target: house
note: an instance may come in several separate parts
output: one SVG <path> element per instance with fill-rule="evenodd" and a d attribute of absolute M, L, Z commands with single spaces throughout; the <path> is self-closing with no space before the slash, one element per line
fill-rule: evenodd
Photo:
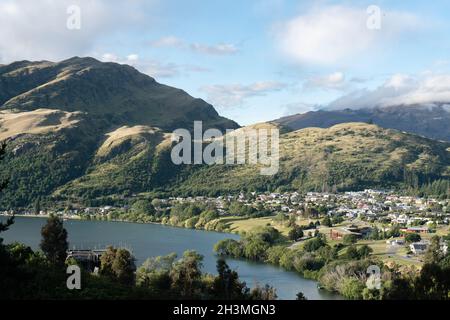
<path fill-rule="evenodd" d="M 401 246 L 405 244 L 405 241 L 402 239 L 396 239 L 392 240 L 387 240 L 386 243 L 392 246 Z"/>
<path fill-rule="evenodd" d="M 344 234 L 344 233 L 337 230 L 330 229 L 330 238 L 333 240 L 341 240 L 343 238 Z"/>
<path fill-rule="evenodd" d="M 351 225 L 345 228 L 345 229 L 349 234 L 353 234 L 359 237 L 360 238 L 362 238 L 368 235 L 373 230 L 369 227 L 360 227 L 355 225 Z"/>
<path fill-rule="evenodd" d="M 428 247 L 428 244 L 424 242 L 418 242 L 410 244 L 410 250 L 415 254 L 421 254 L 425 253 Z"/>
<path fill-rule="evenodd" d="M 406 228 L 400 230 L 403 232 L 410 233 L 427 233 L 429 232 L 429 228 L 427 227 L 410 227 Z"/>

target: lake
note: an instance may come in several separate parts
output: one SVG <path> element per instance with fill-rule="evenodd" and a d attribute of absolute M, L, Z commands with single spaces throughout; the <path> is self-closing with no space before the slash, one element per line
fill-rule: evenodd
<path fill-rule="evenodd" d="M 178 228 L 155 224 L 144 224 L 120 222 L 67 220 L 63 223 L 69 234 L 69 248 L 86 249 L 103 248 L 109 245 L 120 247 L 125 247 L 131 250 L 136 258 L 136 266 L 142 264 L 148 257 L 164 255 L 174 252 L 180 257 L 185 250 L 194 250 L 204 256 L 203 270 L 209 273 L 216 274 L 216 257 L 213 251 L 214 244 L 222 239 L 229 238 L 238 239 L 239 235 L 198 230 Z M 279 299 L 295 299 L 297 292 L 301 291 L 310 300 L 337 299 L 341 297 L 318 289 L 315 281 L 305 279 L 294 272 L 289 272 L 275 266 L 241 260 L 227 259 L 229 266 L 237 271 L 241 280 L 245 281 L 251 288 L 257 283 L 263 285 L 267 283 L 276 288 Z M 47 219 L 26 217 L 16 217 L 15 222 L 8 231 L 1 234 L 5 243 L 18 242 L 24 243 L 34 249 L 38 249 L 41 237 L 40 230 L 45 223 Z M 5 217 L 0 217 L 0 220 L 5 220 Z"/>

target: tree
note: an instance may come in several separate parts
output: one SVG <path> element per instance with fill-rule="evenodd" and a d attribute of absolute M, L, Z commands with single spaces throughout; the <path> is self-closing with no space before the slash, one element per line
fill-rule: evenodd
<path fill-rule="evenodd" d="M 170 290 L 171 284 L 171 280 L 169 274 L 174 264 L 175 260 L 177 256 L 175 252 L 165 256 L 160 256 L 149 258 L 142 264 L 139 268 L 136 273 L 136 283 L 138 286 L 151 288 L 153 290 L 159 293 Z"/>
<path fill-rule="evenodd" d="M 362 245 L 358 250 L 359 259 L 360 258 L 365 258 L 369 256 L 373 251 L 373 249 L 367 245 Z"/>
<path fill-rule="evenodd" d="M 343 243 L 346 245 L 356 244 L 355 243 L 357 242 L 358 238 L 355 234 L 346 234 L 348 235 L 344 235 L 343 239 Z"/>
<path fill-rule="evenodd" d="M 0 222 L 0 233 L 8 230 L 10 226 L 14 223 L 14 216 L 7 218 L 6 222 Z M 1 237 L 0 240 L 0 244 L 1 246 L 3 240 Z"/>
<path fill-rule="evenodd" d="M 276 289 L 272 287 L 267 284 L 263 287 L 262 287 L 257 284 L 251 291 L 250 296 L 251 300 L 274 300 L 277 298 Z"/>
<path fill-rule="evenodd" d="M 104 254 L 103 253 L 100 259 L 100 274 L 105 276 L 124 285 L 132 285 L 134 282 L 134 273 L 136 269 L 134 261 L 136 261 L 128 250 L 121 248 L 116 248 L 109 246 Z"/>
<path fill-rule="evenodd" d="M 216 243 L 213 250 L 219 255 L 221 256 L 242 257 L 243 253 L 243 249 L 240 242 L 233 239 L 223 239 Z"/>
<path fill-rule="evenodd" d="M 348 259 L 352 260 L 356 260 L 360 258 L 359 253 L 357 249 L 354 245 L 352 245 L 348 247 L 345 253 L 345 257 Z"/>
<path fill-rule="evenodd" d="M 298 292 L 296 295 L 296 300 L 308 300 L 305 295 L 301 292 Z"/>
<path fill-rule="evenodd" d="M 363 291 L 365 287 L 365 286 L 362 282 L 355 278 L 348 277 L 343 280 L 342 285 L 341 293 L 347 298 L 353 300 L 361 300 L 363 297 Z"/>
<path fill-rule="evenodd" d="M 40 197 L 37 197 L 34 204 L 34 210 L 36 215 L 39 215 L 41 210 L 41 208 Z"/>
<path fill-rule="evenodd" d="M 224 259 L 217 259 L 217 270 L 218 274 L 215 278 L 213 284 L 213 292 L 214 298 L 221 299 L 232 300 L 243 299 L 248 289 L 244 283 L 239 281 L 239 277 L 236 271 L 230 269 L 226 263 Z"/>
<path fill-rule="evenodd" d="M 7 218 L 6 222 L 0 222 L 0 233 L 8 230 L 10 226 L 14 223 L 14 216 Z M 6 148 L 6 144 L 4 143 L 3 142 L 0 146 L 0 160 L 4 160 L 3 159 L 5 155 Z M 7 186 L 8 182 L 8 180 L 3 180 L 5 181 L 0 181 L 0 192 Z M 0 240 L 0 244 L 1 246 L 3 240 L 1 237 Z"/>
<path fill-rule="evenodd" d="M 138 201 L 134 202 L 131 208 L 131 211 L 136 214 L 139 214 L 152 215 L 155 213 L 155 209 L 151 202 L 148 200 L 136 200 Z"/>
<path fill-rule="evenodd" d="M 119 248 L 116 252 L 116 256 L 112 265 L 112 269 L 116 276 L 118 282 L 127 285 L 134 285 L 134 273 L 136 269 L 134 262 L 134 258 L 129 251 L 125 249 Z"/>
<path fill-rule="evenodd" d="M 335 216 L 334 218 L 333 216 L 332 223 L 334 225 L 339 224 L 343 222 L 344 220 L 345 219 L 341 216 Z"/>
<path fill-rule="evenodd" d="M 265 258 L 266 256 L 267 250 L 270 246 L 268 242 L 266 242 L 259 238 L 251 238 L 245 241 L 244 250 L 244 254 L 246 258 L 253 260 L 260 260 Z"/>
<path fill-rule="evenodd" d="M 183 258 L 176 262 L 170 273 L 170 276 L 172 280 L 172 286 L 174 290 L 178 291 L 183 298 L 188 299 L 192 299 L 198 296 L 198 292 L 201 287 L 201 271 L 203 256 L 199 254 L 194 251 L 187 251 L 183 253 Z"/>
<path fill-rule="evenodd" d="M 63 225 L 63 221 L 55 215 L 51 215 L 48 219 L 46 225 L 42 226 L 41 233 L 42 238 L 40 246 L 46 257 L 52 264 L 59 266 L 63 266 L 67 255 L 68 246 L 67 237 L 67 232 Z"/>
<path fill-rule="evenodd" d="M 303 231 L 299 226 L 295 225 L 289 232 L 288 235 L 289 239 L 295 241 L 298 239 L 303 237 L 304 236 Z"/>
<path fill-rule="evenodd" d="M 430 244 L 425 254 L 424 261 L 429 264 L 436 263 L 436 264 L 440 262 L 440 261 L 443 257 L 443 253 L 441 249 L 440 242 L 440 237 L 438 236 L 433 236 L 431 239 Z"/>
<path fill-rule="evenodd" d="M 410 233 L 405 236 L 405 241 L 408 243 L 412 243 L 421 241 L 421 236 L 418 234 L 414 233 Z"/>
<path fill-rule="evenodd" d="M 312 239 L 305 242 L 304 246 L 304 250 L 308 252 L 311 252 L 316 251 L 320 248 L 326 245 L 326 243 L 322 238 L 318 237 L 313 239 Z"/>
<path fill-rule="evenodd" d="M 329 216 L 326 216 L 322 221 L 322 225 L 326 226 L 327 227 L 332 227 L 332 222 Z"/>
<path fill-rule="evenodd" d="M 444 300 L 449 298 L 450 283 L 449 281 L 448 270 L 441 268 L 438 264 L 434 263 L 425 263 L 422 268 L 419 277 L 415 280 L 414 286 L 416 293 L 417 298 L 421 299 Z"/>

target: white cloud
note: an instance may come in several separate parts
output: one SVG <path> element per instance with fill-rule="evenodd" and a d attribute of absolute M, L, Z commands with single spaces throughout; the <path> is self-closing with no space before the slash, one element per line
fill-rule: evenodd
<path fill-rule="evenodd" d="M 414 105 L 418 104 L 425 105 L 446 104 L 450 103 L 450 74 L 439 74 L 427 73 L 415 76 L 411 76 L 402 74 L 396 74 L 390 77 L 384 84 L 373 90 L 363 89 L 355 91 L 336 100 L 329 104 L 325 109 L 337 109 L 350 108 L 354 109 L 380 107 L 386 107 L 400 105 Z"/>
<path fill-rule="evenodd" d="M 174 36 L 167 36 L 150 42 L 150 46 L 155 47 L 167 47 L 183 49 L 188 49 L 198 53 L 213 55 L 231 55 L 236 53 L 240 50 L 233 44 L 225 43 L 221 43 L 213 45 L 210 45 L 198 43 L 190 43 Z"/>
<path fill-rule="evenodd" d="M 412 14 L 399 12 L 382 12 L 381 29 L 375 30 L 367 28 L 368 15 L 365 8 L 361 8 L 342 6 L 328 6 L 324 7 L 316 7 L 284 23 L 279 24 L 276 29 L 275 35 L 282 51 L 288 56 L 294 60 L 301 63 L 332 64 L 344 61 L 350 61 L 354 57 L 368 52 L 372 49 L 407 31 L 414 30 L 420 25 L 418 18 Z"/>
<path fill-rule="evenodd" d="M 238 52 L 238 50 L 236 46 L 232 44 L 228 44 L 222 43 L 215 45 L 206 45 L 195 43 L 190 45 L 190 47 L 193 51 L 212 55 L 229 55 L 234 54 Z"/>
<path fill-rule="evenodd" d="M 140 71 L 152 77 L 157 78 L 169 78 L 188 74 L 194 72 L 198 73 L 201 72 L 208 72 L 211 70 L 199 66 L 193 65 L 169 63 L 159 61 L 152 59 L 141 59 L 138 54 L 133 53 L 129 54 L 125 57 L 118 56 L 114 53 L 105 53 L 101 55 L 100 54 L 99 59 L 104 62 L 113 62 L 121 64 L 126 64 L 131 65 L 136 68 Z"/>
<path fill-rule="evenodd" d="M 127 56 L 127 61 L 129 61 L 131 63 L 137 62 L 139 60 L 139 56 L 136 54 L 131 54 Z"/>
<path fill-rule="evenodd" d="M 36 60 L 61 60 L 76 55 L 82 56 L 91 54 L 102 39 L 129 27 L 143 26 L 150 22 L 143 18 L 144 7 L 151 6 L 153 1 L 134 0 L 126 3 L 118 0 L 98 0 L 94 1 L 84 0 L 44 0 L 40 1 L 28 0 L 1 0 L 0 5 L 0 62 L 7 63 L 21 59 Z M 74 4 L 80 7 L 81 26 L 80 30 L 68 30 L 67 25 L 67 8 Z"/>
<path fill-rule="evenodd" d="M 134 66 L 138 65 L 140 61 L 139 60 L 139 55 L 135 54 L 130 54 L 128 55 L 124 58 L 120 57 L 113 53 L 103 53 L 99 59 L 104 62 L 113 62 L 121 64 L 126 64 Z"/>
<path fill-rule="evenodd" d="M 317 76 L 309 78 L 303 85 L 303 89 L 325 89 L 342 90 L 346 88 L 347 84 L 344 73 L 340 72 L 336 72 L 323 76 Z"/>
<path fill-rule="evenodd" d="M 270 92 L 278 91 L 286 87 L 286 85 L 282 83 L 273 81 L 260 81 L 262 82 L 257 82 L 247 85 L 238 84 L 226 85 L 215 85 L 202 87 L 201 90 L 207 93 L 207 100 L 214 105 L 220 107 L 231 107 L 240 106 L 246 99 L 257 96 L 263 96 Z"/>
<path fill-rule="evenodd" d="M 302 102 L 298 102 L 296 103 L 291 103 L 283 105 L 281 107 L 283 111 L 283 116 L 290 116 L 295 114 L 304 113 L 309 111 L 313 111 L 318 109 L 319 107 L 318 105 Z"/>
<path fill-rule="evenodd" d="M 156 61 L 147 61 L 141 68 L 144 72 L 152 77 L 157 78 L 167 78 L 174 77 L 180 75 L 181 71 L 181 67 L 178 65 L 174 63 L 163 63 Z"/>
<path fill-rule="evenodd" d="M 150 45 L 153 47 L 184 47 L 185 45 L 184 41 L 174 36 L 167 36 L 150 42 Z"/>
<path fill-rule="evenodd" d="M 105 53 L 101 56 L 100 60 L 104 62 L 118 62 L 119 59 L 115 54 L 111 53 Z"/>

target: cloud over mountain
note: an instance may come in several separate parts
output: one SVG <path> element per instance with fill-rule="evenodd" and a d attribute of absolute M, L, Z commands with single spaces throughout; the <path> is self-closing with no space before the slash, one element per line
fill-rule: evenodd
<path fill-rule="evenodd" d="M 29 0 L 1 0 L 0 5 L 0 63 L 6 63 L 16 60 L 24 59 L 39 60 L 58 60 L 75 55 L 85 55 L 94 51 L 99 44 L 99 40 L 115 34 L 120 30 L 124 30 L 133 25 L 143 26 L 150 23 L 144 17 L 144 8 L 150 8 L 154 1 L 133 0 L 125 4 L 123 1 L 109 0 L 88 1 L 56 0 L 35 1 Z M 67 29 L 67 20 L 70 15 L 68 8 L 73 5 L 79 6 L 81 22 L 80 29 L 73 30 Z"/>
<path fill-rule="evenodd" d="M 427 73 L 420 75 L 414 76 L 402 74 L 396 74 L 390 77 L 385 83 L 373 90 L 363 89 L 354 91 L 337 99 L 329 104 L 325 109 L 334 110 L 348 108 L 357 109 L 377 107 L 386 107 L 402 105 L 423 105 L 450 104 L 450 74 L 441 74 Z"/>

